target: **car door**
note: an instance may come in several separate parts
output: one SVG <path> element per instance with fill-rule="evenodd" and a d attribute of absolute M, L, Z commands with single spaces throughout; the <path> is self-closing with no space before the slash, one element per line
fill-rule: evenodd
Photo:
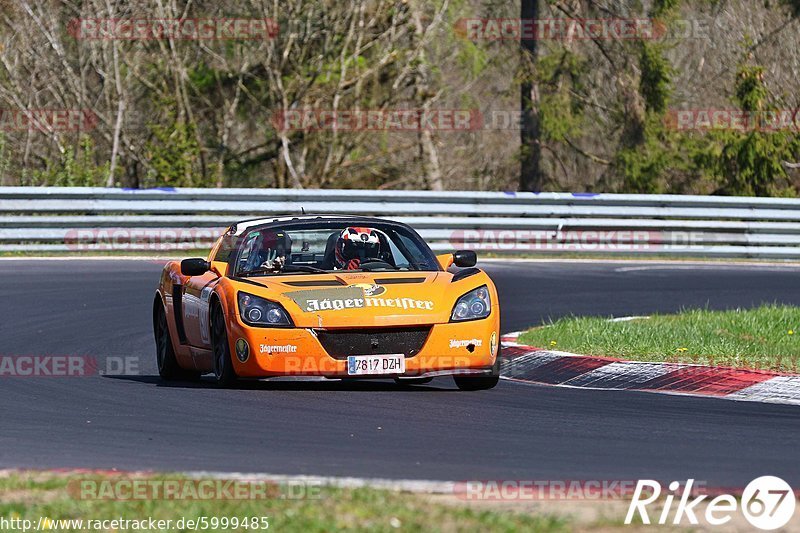
<path fill-rule="evenodd" d="M 209 301 L 214 289 L 220 278 L 217 273 L 210 271 L 203 275 L 191 277 L 184 286 L 183 293 L 183 312 L 184 324 L 187 342 L 191 346 L 203 349 L 211 349 L 209 314 Z"/>

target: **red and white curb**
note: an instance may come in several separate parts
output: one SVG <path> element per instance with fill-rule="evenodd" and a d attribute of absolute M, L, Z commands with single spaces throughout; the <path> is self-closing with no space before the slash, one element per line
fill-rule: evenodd
<path fill-rule="evenodd" d="M 585 356 L 566 352 L 545 350 L 516 343 L 521 332 L 501 336 L 503 359 L 500 372 L 502 378 L 510 380 L 571 387 L 607 390 L 626 390 L 704 396 L 736 400 L 800 405 L 800 376 L 773 372 L 691 364 L 625 361 L 607 357 Z"/>

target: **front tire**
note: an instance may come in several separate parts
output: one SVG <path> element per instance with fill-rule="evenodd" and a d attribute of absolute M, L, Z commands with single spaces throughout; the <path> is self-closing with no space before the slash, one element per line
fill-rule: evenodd
<path fill-rule="evenodd" d="M 469 391 L 486 390 L 494 388 L 499 382 L 500 357 L 499 350 L 490 375 L 486 376 L 453 375 L 456 386 L 463 391 Z"/>
<path fill-rule="evenodd" d="M 159 375 L 162 379 L 167 381 L 180 380 L 195 380 L 199 379 L 200 373 L 184 369 L 178 364 L 175 354 L 166 318 L 166 313 L 161 305 L 157 303 L 156 314 L 154 318 L 154 330 L 156 345 L 157 364 Z"/>
<path fill-rule="evenodd" d="M 237 377 L 233 366 L 224 313 L 218 303 L 214 308 L 211 319 L 212 325 L 211 332 L 211 336 L 213 351 L 213 372 L 216 383 L 223 387 L 229 387 L 233 385 L 237 382 Z"/>
<path fill-rule="evenodd" d="M 408 386 L 421 385 L 429 383 L 434 379 L 431 377 L 426 378 L 421 378 L 403 379 L 395 378 L 394 380 L 397 385 L 404 386 Z"/>
<path fill-rule="evenodd" d="M 486 390 L 494 388 L 499 383 L 499 376 L 483 376 L 479 377 L 463 376 L 454 376 L 454 380 L 458 388 L 463 391 L 469 391 Z"/>

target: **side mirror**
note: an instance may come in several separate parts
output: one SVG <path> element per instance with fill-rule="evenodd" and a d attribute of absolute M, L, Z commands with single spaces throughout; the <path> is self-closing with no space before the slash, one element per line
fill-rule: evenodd
<path fill-rule="evenodd" d="M 190 259 L 185 259 L 181 261 L 181 273 L 186 276 L 199 276 L 204 274 L 210 270 L 211 266 L 209 262 L 201 258 L 192 258 Z"/>
<path fill-rule="evenodd" d="M 210 264 L 210 270 L 217 274 L 221 277 L 226 277 L 228 270 L 228 263 L 221 261 L 212 261 Z"/>
<path fill-rule="evenodd" d="M 477 256 L 476 252 L 469 250 L 462 250 L 456 251 L 453 255 L 453 264 L 458 267 L 474 267 L 477 262 Z"/>
<path fill-rule="evenodd" d="M 453 254 L 449 253 L 445 254 L 440 254 L 436 256 L 439 263 L 443 270 L 448 270 L 453 263 Z"/>

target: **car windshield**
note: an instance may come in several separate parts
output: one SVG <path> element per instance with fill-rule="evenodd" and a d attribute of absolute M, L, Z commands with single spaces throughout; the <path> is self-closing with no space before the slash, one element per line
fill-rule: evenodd
<path fill-rule="evenodd" d="M 282 226 L 273 224 L 266 227 L 254 228 L 243 236 L 235 262 L 236 276 L 248 276 L 349 271 L 436 271 L 440 268 L 435 256 L 425 242 L 411 229 L 401 225 L 382 223 L 314 221 L 301 223 L 293 222 Z"/>

